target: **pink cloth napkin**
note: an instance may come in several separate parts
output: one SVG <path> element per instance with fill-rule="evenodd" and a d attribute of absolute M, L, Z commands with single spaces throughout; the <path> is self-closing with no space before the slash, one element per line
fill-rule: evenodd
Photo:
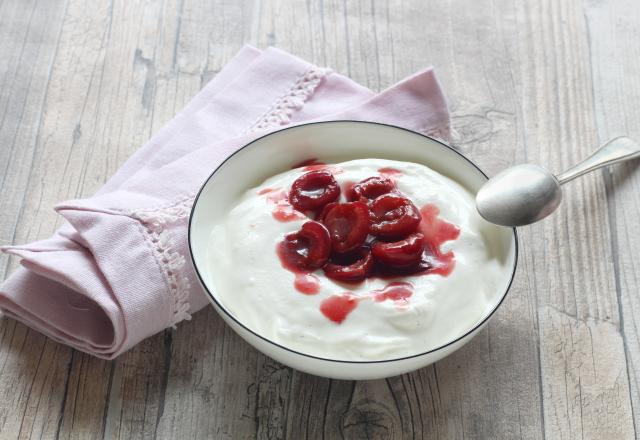
<path fill-rule="evenodd" d="M 449 116 L 445 100 L 432 69 L 428 68 L 377 94 L 347 78 L 273 48 L 262 51 L 245 46 L 216 77 L 172 120 L 128 160 L 97 194 L 89 198 L 63 202 L 54 208 L 68 221 L 53 237 L 26 245 L 6 246 L 3 251 L 21 257 L 21 265 L 0 287 L 0 307 L 6 315 L 20 321 L 62 343 L 103 358 L 114 358 L 147 337 L 185 320 L 208 303 L 188 259 L 187 226 L 189 212 L 195 193 L 214 168 L 230 154 L 254 138 L 287 125 L 317 120 L 350 119 L 375 121 L 398 125 L 445 139 L 449 137 Z"/>

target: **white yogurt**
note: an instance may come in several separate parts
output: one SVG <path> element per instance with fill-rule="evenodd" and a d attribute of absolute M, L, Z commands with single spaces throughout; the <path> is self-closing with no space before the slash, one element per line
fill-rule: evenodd
<path fill-rule="evenodd" d="M 456 262 L 453 272 L 445 277 L 436 274 L 408 276 L 392 280 L 369 278 L 357 285 L 339 284 L 326 277 L 320 269 L 314 272 L 320 279 L 320 292 L 314 295 L 301 294 L 294 287 L 295 275 L 282 267 L 275 248 L 287 233 L 297 231 L 306 220 L 278 221 L 272 215 L 272 205 L 261 191 L 283 189 L 288 192 L 294 180 L 305 173 L 301 169 L 291 170 L 267 179 L 263 184 L 246 192 L 222 222 L 214 225 L 209 243 L 208 264 L 215 290 L 222 304 L 242 323 L 264 337 L 294 350 L 325 358 L 368 361 L 398 358 L 418 354 L 443 345 L 463 335 L 482 319 L 495 306 L 503 292 L 510 269 L 502 257 L 490 248 L 495 228 L 477 215 L 472 194 L 460 185 L 425 166 L 412 163 L 375 159 L 363 159 L 336 164 L 344 171 L 334 175 L 338 183 L 357 182 L 377 174 L 380 168 L 395 168 L 403 173 L 395 178 L 398 188 L 419 207 L 435 203 L 440 209 L 439 217 L 459 227 L 461 232 L 458 238 L 443 245 L 442 251 L 454 251 Z M 329 296 L 342 294 L 348 291 L 357 296 L 370 297 L 372 290 L 384 288 L 390 281 L 407 281 L 413 284 L 414 292 L 405 307 L 400 308 L 392 301 L 362 300 L 343 322 L 338 324 L 328 319 L 320 312 L 320 303 Z"/>

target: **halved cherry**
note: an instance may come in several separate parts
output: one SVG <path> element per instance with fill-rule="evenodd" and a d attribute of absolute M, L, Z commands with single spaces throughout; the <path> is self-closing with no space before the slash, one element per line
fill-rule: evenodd
<path fill-rule="evenodd" d="M 299 231 L 287 234 L 281 244 L 283 256 L 287 263 L 294 268 L 312 270 L 322 267 L 328 260 L 331 250 L 331 242 L 328 230 L 320 223 L 313 221 L 309 221 L 304 223 Z"/>
<path fill-rule="evenodd" d="M 420 274 L 427 273 L 433 269 L 434 265 L 433 259 L 429 257 L 426 252 L 423 252 L 418 262 L 407 266 L 397 267 L 384 264 L 379 261 L 376 261 L 375 270 L 376 275 L 382 278 L 396 278 L 404 276 L 416 275 Z"/>
<path fill-rule="evenodd" d="M 359 200 L 363 199 L 373 200 L 382 195 L 392 192 L 395 188 L 394 183 L 390 179 L 378 176 L 374 176 L 366 179 L 353 186 L 350 193 L 346 196 L 351 200 Z"/>
<path fill-rule="evenodd" d="M 384 194 L 374 200 L 371 206 L 372 221 L 371 228 L 372 233 L 381 237 L 388 238 L 403 237 L 416 231 L 421 220 L 421 214 L 415 205 L 408 199 L 400 195 L 394 194 Z"/>
<path fill-rule="evenodd" d="M 334 206 L 338 204 L 337 202 L 331 202 L 333 203 L 329 203 L 323 207 L 323 208 L 320 212 L 316 217 L 316 221 L 323 223 L 325 218 L 327 214 Z"/>
<path fill-rule="evenodd" d="M 322 221 L 328 230 L 330 235 L 334 252 L 344 253 L 356 249 L 362 245 L 366 239 L 370 229 L 370 215 L 369 210 L 366 204 L 362 202 L 351 202 L 347 203 L 337 203 L 327 208 L 322 217 Z"/>
<path fill-rule="evenodd" d="M 424 236 L 420 233 L 415 233 L 402 240 L 394 242 L 376 242 L 372 248 L 372 255 L 378 262 L 395 267 L 405 267 L 419 263 L 421 259 L 424 248 Z"/>
<path fill-rule="evenodd" d="M 363 280 L 370 275 L 374 267 L 374 260 L 371 254 L 371 250 L 366 247 L 362 248 L 349 254 L 337 255 L 332 256 L 331 260 L 323 268 L 325 275 L 329 278 L 343 282 L 357 282 Z"/>
<path fill-rule="evenodd" d="M 289 202 L 297 209 L 303 211 L 315 211 L 319 210 L 327 204 L 336 201 L 340 194 L 340 188 L 337 182 L 331 173 L 327 171 L 322 170 L 308 172 L 301 176 L 293 182 L 289 196 Z"/>

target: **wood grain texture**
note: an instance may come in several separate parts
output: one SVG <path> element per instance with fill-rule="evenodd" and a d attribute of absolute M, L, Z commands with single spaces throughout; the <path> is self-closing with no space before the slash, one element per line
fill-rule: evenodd
<path fill-rule="evenodd" d="M 640 9 L 634 0 L 506 1 L 331 0 L 253 1 L 156 0 L 142 1 L 98 0 L 90 4 L 77 0 L 34 1 L 0 0 L 0 243 L 25 242 L 48 236 L 61 223 L 51 209 L 57 201 L 92 194 L 132 152 L 176 113 L 246 42 L 261 47 L 273 45 L 345 74 L 378 91 L 429 63 L 434 65 L 451 104 L 455 145 L 491 174 L 511 164 L 530 160 L 559 172 L 613 135 L 640 137 L 640 45 Z M 191 322 L 150 338 L 113 362 L 100 361 L 55 343 L 20 324 L 0 318 L 0 439 L 25 438 L 312 438 L 526 438 L 635 438 L 640 418 L 640 310 L 637 224 L 640 217 L 640 178 L 633 163 L 584 177 L 568 186 L 563 207 L 549 220 L 521 230 L 521 263 L 512 291 L 490 325 L 467 346 L 436 364 L 410 374 L 378 381 L 358 382 L 328 380 L 293 371 L 258 353 L 232 332 L 212 310 L 202 311 Z M 0 280 L 17 264 L 0 255 Z"/>
<path fill-rule="evenodd" d="M 640 31 L 637 25 L 640 21 L 640 10 L 634 1 L 618 1 L 609 6 L 596 2 L 588 3 L 585 15 L 590 43 L 591 66 L 595 99 L 594 105 L 598 138 L 601 143 L 615 136 L 626 135 L 636 139 L 640 138 L 640 127 L 637 123 L 640 117 L 640 80 L 630 73 L 640 68 L 640 47 L 637 43 L 640 37 Z M 612 168 L 603 172 L 607 195 L 614 270 L 619 322 L 627 365 L 636 433 L 640 431 L 640 334 L 638 330 L 640 323 L 640 298 L 638 294 L 640 286 L 640 267 L 637 262 L 639 244 L 635 231 L 640 213 L 640 176 L 633 172 L 638 163 L 631 163 Z"/>

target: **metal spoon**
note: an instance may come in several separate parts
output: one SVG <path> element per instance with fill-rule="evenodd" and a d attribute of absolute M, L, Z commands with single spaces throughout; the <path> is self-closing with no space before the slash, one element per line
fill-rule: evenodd
<path fill-rule="evenodd" d="M 556 176 L 547 170 L 539 166 L 531 164 L 524 164 L 508 168 L 487 181 L 476 195 L 476 204 L 478 212 L 488 221 L 502 226 L 522 226 L 536 222 L 550 215 L 558 206 L 562 199 L 562 192 L 561 185 L 587 173 L 608 165 L 640 157 L 640 145 L 625 136 L 610 140 L 586 159 L 564 172 Z"/>

